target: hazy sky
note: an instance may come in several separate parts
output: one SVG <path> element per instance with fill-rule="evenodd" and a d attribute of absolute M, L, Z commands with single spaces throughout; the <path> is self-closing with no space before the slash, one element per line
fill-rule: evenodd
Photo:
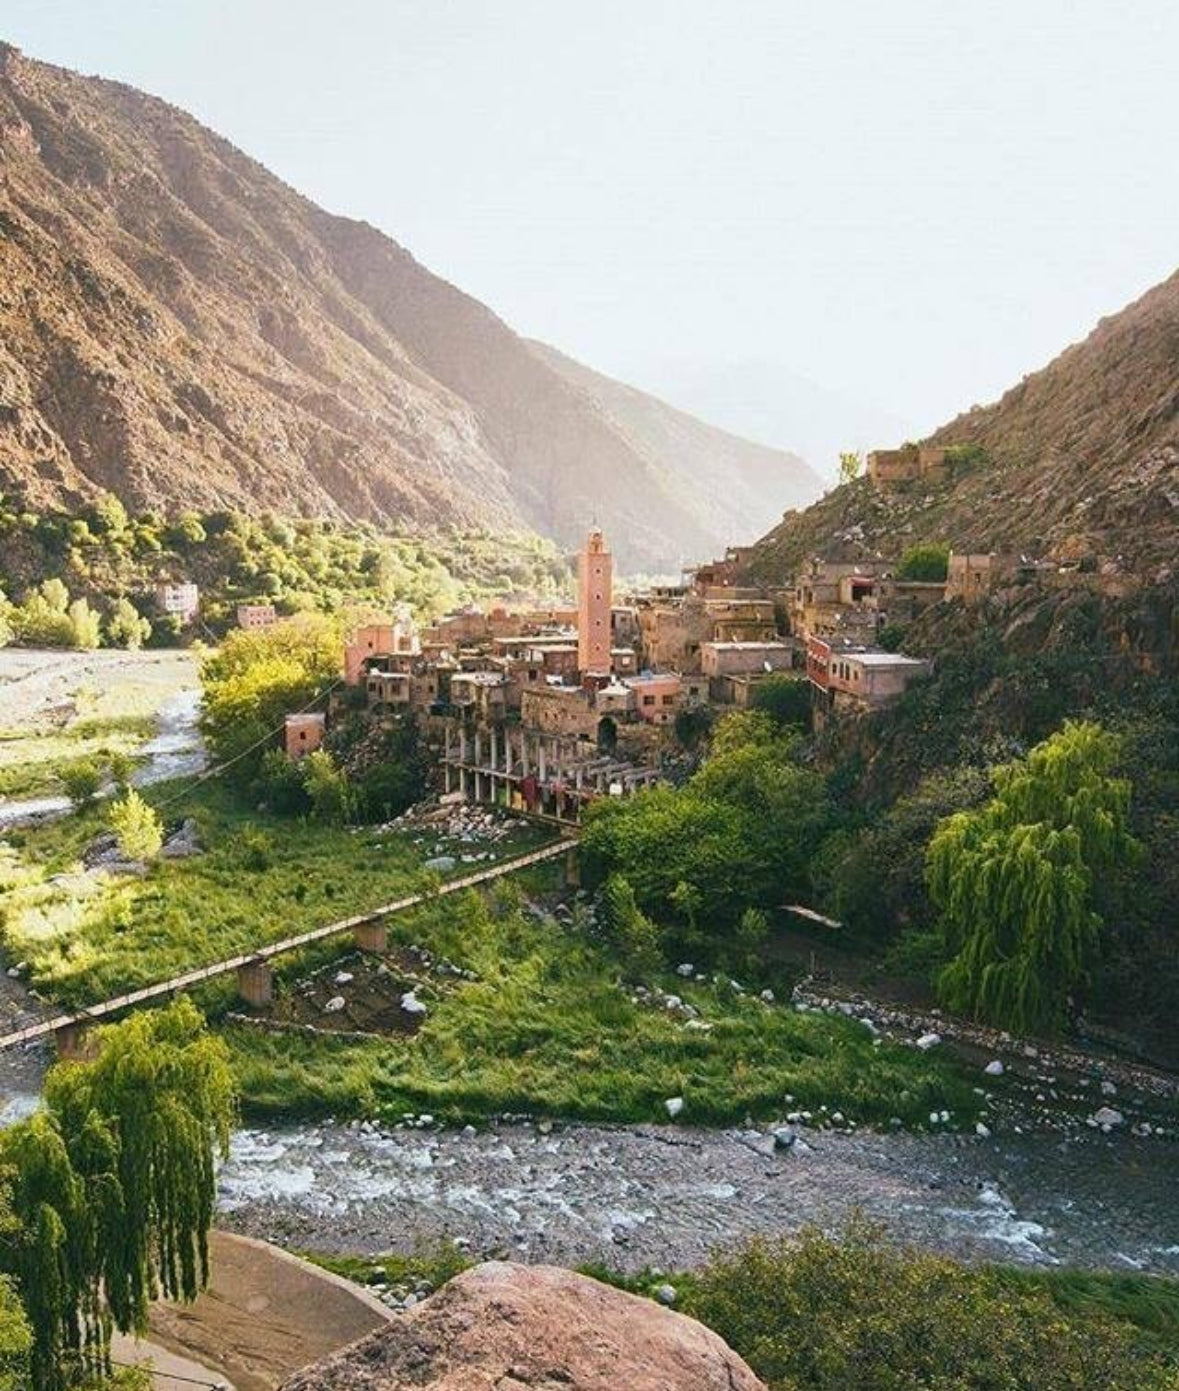
<path fill-rule="evenodd" d="M 890 413 L 902 428 L 922 431 L 1002 390 L 1179 265 L 1178 4 L 1173 0 L 807 0 L 107 0 L 2 0 L 0 33 L 34 56 L 131 82 L 187 108 L 327 208 L 370 220 L 524 332 L 546 339 L 594 366 L 723 413 L 735 367 L 746 366 L 768 396 L 797 376 Z"/>

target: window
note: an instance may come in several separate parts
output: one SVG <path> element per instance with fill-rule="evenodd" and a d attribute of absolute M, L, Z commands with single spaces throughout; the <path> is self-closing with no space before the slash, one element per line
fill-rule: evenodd
<path fill-rule="evenodd" d="M 652 695 L 645 695 L 643 698 L 643 707 L 650 707 L 655 705 L 655 697 Z"/>
<path fill-rule="evenodd" d="M 674 704 L 675 697 L 672 695 L 664 695 L 662 699 L 663 706 L 670 706 Z"/>

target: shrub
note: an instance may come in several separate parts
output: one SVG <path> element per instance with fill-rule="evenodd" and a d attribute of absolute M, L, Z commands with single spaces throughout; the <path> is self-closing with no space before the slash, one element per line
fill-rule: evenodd
<path fill-rule="evenodd" d="M 733 1253 L 712 1258 L 691 1295 L 686 1309 L 718 1332 L 775 1391 L 1075 1391 L 1100 1386 L 1105 1391 L 1161 1391 L 1174 1384 L 1161 1362 L 1142 1352 L 1134 1331 L 1095 1315 L 1075 1318 L 1063 1312 L 1046 1291 L 1009 1282 L 999 1270 L 972 1271 L 938 1255 L 888 1248 L 876 1230 L 859 1224 L 836 1240 L 810 1228 L 795 1238 L 754 1240 Z"/>
<path fill-rule="evenodd" d="M 66 794 L 75 807 L 87 806 L 96 796 L 102 785 L 102 771 L 100 766 L 94 759 L 80 759 L 63 766 L 59 776 Z"/>
<path fill-rule="evenodd" d="M 950 547 L 943 543 L 919 543 L 909 548 L 904 552 L 897 570 L 897 578 L 903 580 L 933 582 L 944 582 L 947 576 Z"/>
<path fill-rule="evenodd" d="M 128 860 L 149 860 L 158 854 L 163 843 L 163 831 L 159 814 L 133 789 L 129 789 L 123 798 L 112 806 L 110 814 L 111 825 L 117 837 L 121 852 Z"/>

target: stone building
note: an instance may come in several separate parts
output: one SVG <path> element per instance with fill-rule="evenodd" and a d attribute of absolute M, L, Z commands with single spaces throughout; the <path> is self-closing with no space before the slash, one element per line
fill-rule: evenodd
<path fill-rule="evenodd" d="M 407 611 L 398 613 L 390 622 L 365 624 L 355 629 L 344 649 L 344 680 L 350 687 L 362 684 L 368 667 L 391 657 L 412 658 L 418 656 L 421 650 L 420 639 L 416 625 Z"/>
<path fill-rule="evenodd" d="M 873 451 L 867 455 L 867 473 L 873 484 L 883 493 L 903 489 L 915 483 L 941 484 L 948 478 L 947 453 L 946 447 L 908 443 L 898 449 Z"/>

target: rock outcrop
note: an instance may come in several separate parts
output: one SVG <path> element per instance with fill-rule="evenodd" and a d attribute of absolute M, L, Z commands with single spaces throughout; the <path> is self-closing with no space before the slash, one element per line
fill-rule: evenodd
<path fill-rule="evenodd" d="M 719 1337 L 694 1320 L 567 1270 L 490 1262 L 463 1273 L 419 1307 L 341 1353 L 303 1370 L 285 1383 L 282 1391 L 727 1391 L 765 1391 L 764 1385 Z"/>

